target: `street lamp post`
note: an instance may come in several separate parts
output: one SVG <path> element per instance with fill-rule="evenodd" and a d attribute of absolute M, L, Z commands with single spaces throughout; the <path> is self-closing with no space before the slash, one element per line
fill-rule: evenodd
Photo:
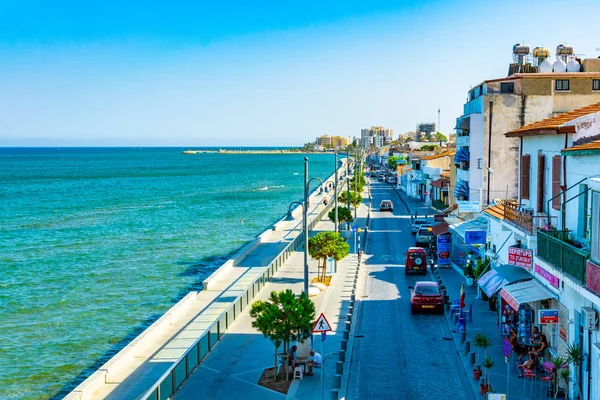
<path fill-rule="evenodd" d="M 337 196 L 338 186 L 338 154 L 336 150 L 335 155 L 335 165 L 334 169 L 335 181 L 334 192 L 335 204 L 334 202 L 335 210 L 335 231 L 337 234 L 339 229 L 338 224 L 338 200 Z"/>
<path fill-rule="evenodd" d="M 309 277 L 308 270 L 308 242 L 309 238 L 307 222 L 308 196 L 309 189 L 308 186 L 308 157 L 304 157 L 304 197 L 303 218 L 304 240 L 304 292 L 308 298 L 308 281 Z"/>
<path fill-rule="evenodd" d="M 347 153 L 346 163 L 347 169 L 347 173 L 346 177 L 347 183 L 347 203 L 348 211 L 350 211 L 350 185 L 349 166 L 349 153 Z M 351 229 L 350 228 L 350 224 L 348 220 L 347 225 L 347 230 Z"/>

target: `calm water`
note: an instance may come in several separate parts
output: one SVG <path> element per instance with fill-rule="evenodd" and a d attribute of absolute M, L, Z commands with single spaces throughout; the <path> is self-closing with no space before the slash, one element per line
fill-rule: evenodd
<path fill-rule="evenodd" d="M 262 232 L 287 212 L 288 205 L 302 197 L 303 155 L 222 155 L 214 154 L 182 155 L 178 148 L 96 149 L 0 149 L 0 398 L 29 399 L 48 398 L 63 390 L 70 390 L 94 368 L 99 366 L 191 289 L 199 289 L 203 279 L 223 262 L 223 258 Z M 310 175 L 324 179 L 333 173 L 333 155 L 310 155 Z"/>

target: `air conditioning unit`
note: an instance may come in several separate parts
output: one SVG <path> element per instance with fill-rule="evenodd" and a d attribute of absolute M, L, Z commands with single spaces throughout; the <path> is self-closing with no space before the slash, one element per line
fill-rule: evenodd
<path fill-rule="evenodd" d="M 582 307 L 582 312 L 583 322 L 585 329 L 590 330 L 594 330 L 598 329 L 598 316 L 596 312 L 593 308 L 589 307 Z"/>

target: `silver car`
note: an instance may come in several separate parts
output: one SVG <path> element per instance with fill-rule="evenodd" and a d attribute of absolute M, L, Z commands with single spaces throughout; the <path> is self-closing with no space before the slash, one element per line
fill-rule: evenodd
<path fill-rule="evenodd" d="M 416 247 L 425 246 L 429 246 L 433 241 L 435 237 L 433 233 L 431 224 L 422 224 L 419 229 L 416 235 Z"/>
<path fill-rule="evenodd" d="M 428 224 L 428 221 L 420 219 L 417 219 L 413 221 L 412 226 L 412 233 L 415 234 L 417 233 L 421 225 L 426 224 Z"/>

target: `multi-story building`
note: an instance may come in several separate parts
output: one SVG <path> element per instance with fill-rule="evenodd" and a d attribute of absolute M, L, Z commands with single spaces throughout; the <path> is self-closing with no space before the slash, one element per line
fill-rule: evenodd
<path fill-rule="evenodd" d="M 426 200 L 431 201 L 431 205 L 438 210 L 445 210 L 450 204 L 449 192 L 450 180 L 450 168 L 453 161 L 455 150 L 451 149 L 435 154 L 422 157 L 422 167 L 426 188 Z"/>
<path fill-rule="evenodd" d="M 347 137 L 333 136 L 331 138 L 331 146 L 332 146 L 336 148 L 346 147 L 347 146 L 349 142 Z"/>
<path fill-rule="evenodd" d="M 429 123 L 418 123 L 416 129 L 415 136 L 414 140 L 419 141 L 426 139 L 428 140 L 433 136 L 435 135 L 436 131 L 436 124 L 433 122 Z"/>
<path fill-rule="evenodd" d="M 559 55 L 554 67 L 547 59 L 539 62 L 539 71 L 547 70 L 549 65 L 550 71 L 570 67 L 571 72 L 514 73 L 505 78 L 487 80 L 471 89 L 461 117 L 457 118 L 456 131 L 456 148 L 457 180 L 454 194 L 460 200 L 480 201 L 485 205 L 495 198 L 514 198 L 517 194 L 517 185 L 513 178 L 517 172 L 518 160 L 519 139 L 514 137 L 505 138 L 504 133 L 517 129 L 533 122 L 600 101 L 600 59 L 584 60 L 581 66 L 572 58 L 567 65 Z M 537 71 L 538 68 L 517 68 L 512 63 L 510 71 Z"/>
<path fill-rule="evenodd" d="M 328 135 L 326 134 L 319 137 L 317 137 L 316 142 L 317 145 L 326 148 L 324 147 L 328 147 L 332 146 L 332 138 Z"/>
<path fill-rule="evenodd" d="M 540 326 L 550 343 L 550 355 L 566 355 L 567 345 L 580 344 L 586 360 L 600 360 L 600 336 L 597 319 L 600 314 L 600 177 L 598 170 L 600 163 L 600 102 L 532 123 L 506 133 L 507 140 L 516 140 L 519 159 L 513 180 L 518 189 L 513 201 L 504 199 L 484 210 L 489 222 L 489 248 L 487 252 L 495 268 L 487 274 L 499 274 L 497 267 L 504 265 L 503 276 L 519 277 L 520 283 L 510 284 L 511 280 L 480 279 L 479 284 L 488 296 L 499 294 L 498 300 L 504 313 L 508 312 L 516 318 L 514 323 L 519 335 L 526 336 L 532 324 Z M 600 363 L 592 362 L 572 373 L 574 378 L 580 385 L 586 399 L 600 399 Z M 550 322 L 541 319 L 543 314 L 552 315 Z M 571 384 L 571 398 L 576 390 Z M 504 331 L 512 327 L 505 324 Z"/>
<path fill-rule="evenodd" d="M 381 126 L 373 126 L 369 129 L 361 129 L 361 144 L 363 148 L 367 148 L 373 145 L 380 147 L 387 144 L 391 143 L 393 140 L 393 129 L 388 129 Z"/>

